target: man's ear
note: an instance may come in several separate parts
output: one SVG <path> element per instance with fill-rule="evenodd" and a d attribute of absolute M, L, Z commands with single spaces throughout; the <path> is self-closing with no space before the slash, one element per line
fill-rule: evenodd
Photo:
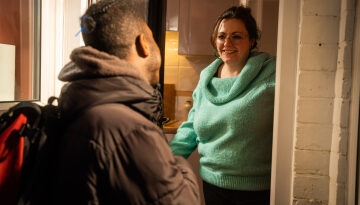
<path fill-rule="evenodd" d="M 149 47 L 148 42 L 144 34 L 142 32 L 141 34 L 137 36 L 136 41 L 136 48 L 137 54 L 141 57 L 145 57 L 149 56 Z"/>

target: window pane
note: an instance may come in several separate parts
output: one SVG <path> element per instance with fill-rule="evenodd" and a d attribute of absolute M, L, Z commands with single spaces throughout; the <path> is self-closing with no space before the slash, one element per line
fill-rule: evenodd
<path fill-rule="evenodd" d="M 34 100 L 39 100 L 40 86 L 39 87 L 40 79 L 40 13 L 40 0 L 0 0 L 0 84 L 0 101 L 11 101 Z"/>

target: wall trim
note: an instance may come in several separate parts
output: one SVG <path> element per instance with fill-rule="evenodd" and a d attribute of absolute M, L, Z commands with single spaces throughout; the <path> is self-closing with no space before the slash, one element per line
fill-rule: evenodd
<path fill-rule="evenodd" d="M 276 83 L 275 92 L 274 118 L 272 163 L 271 186 L 271 205 L 287 205 L 292 204 L 292 194 L 293 174 L 292 170 L 293 152 L 293 144 L 295 124 L 296 88 L 297 80 L 299 33 L 300 13 L 300 1 L 294 0 L 279 0 L 279 18 L 278 29 L 277 52 Z"/>
<path fill-rule="evenodd" d="M 355 17 L 354 32 L 353 50 L 352 63 L 352 82 L 351 101 L 350 108 L 349 129 L 348 152 L 348 166 L 347 189 L 347 204 L 350 205 L 359 204 L 360 200 L 358 199 L 357 203 L 355 202 L 356 198 L 356 195 L 360 196 L 356 191 L 357 172 L 360 172 L 357 169 L 358 142 L 359 110 L 360 88 L 360 12 L 360 3 L 357 1 Z"/>

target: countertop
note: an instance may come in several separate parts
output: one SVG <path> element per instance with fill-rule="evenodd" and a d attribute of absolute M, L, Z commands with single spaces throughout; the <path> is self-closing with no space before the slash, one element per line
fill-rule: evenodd
<path fill-rule="evenodd" d="M 164 125 L 163 126 L 163 130 L 165 134 L 176 134 L 176 132 L 179 127 L 183 122 L 184 121 L 172 120 L 170 121 Z"/>

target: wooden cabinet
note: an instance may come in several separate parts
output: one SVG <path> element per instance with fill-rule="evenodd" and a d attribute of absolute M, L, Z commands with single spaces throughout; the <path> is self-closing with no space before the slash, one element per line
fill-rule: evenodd
<path fill-rule="evenodd" d="M 221 13 L 232 6 L 239 5 L 241 1 L 237 0 L 179 0 L 179 20 L 178 24 L 179 38 L 179 46 L 178 50 L 179 54 L 184 55 L 213 55 L 214 50 L 211 45 L 210 41 L 210 37 L 216 20 Z"/>

